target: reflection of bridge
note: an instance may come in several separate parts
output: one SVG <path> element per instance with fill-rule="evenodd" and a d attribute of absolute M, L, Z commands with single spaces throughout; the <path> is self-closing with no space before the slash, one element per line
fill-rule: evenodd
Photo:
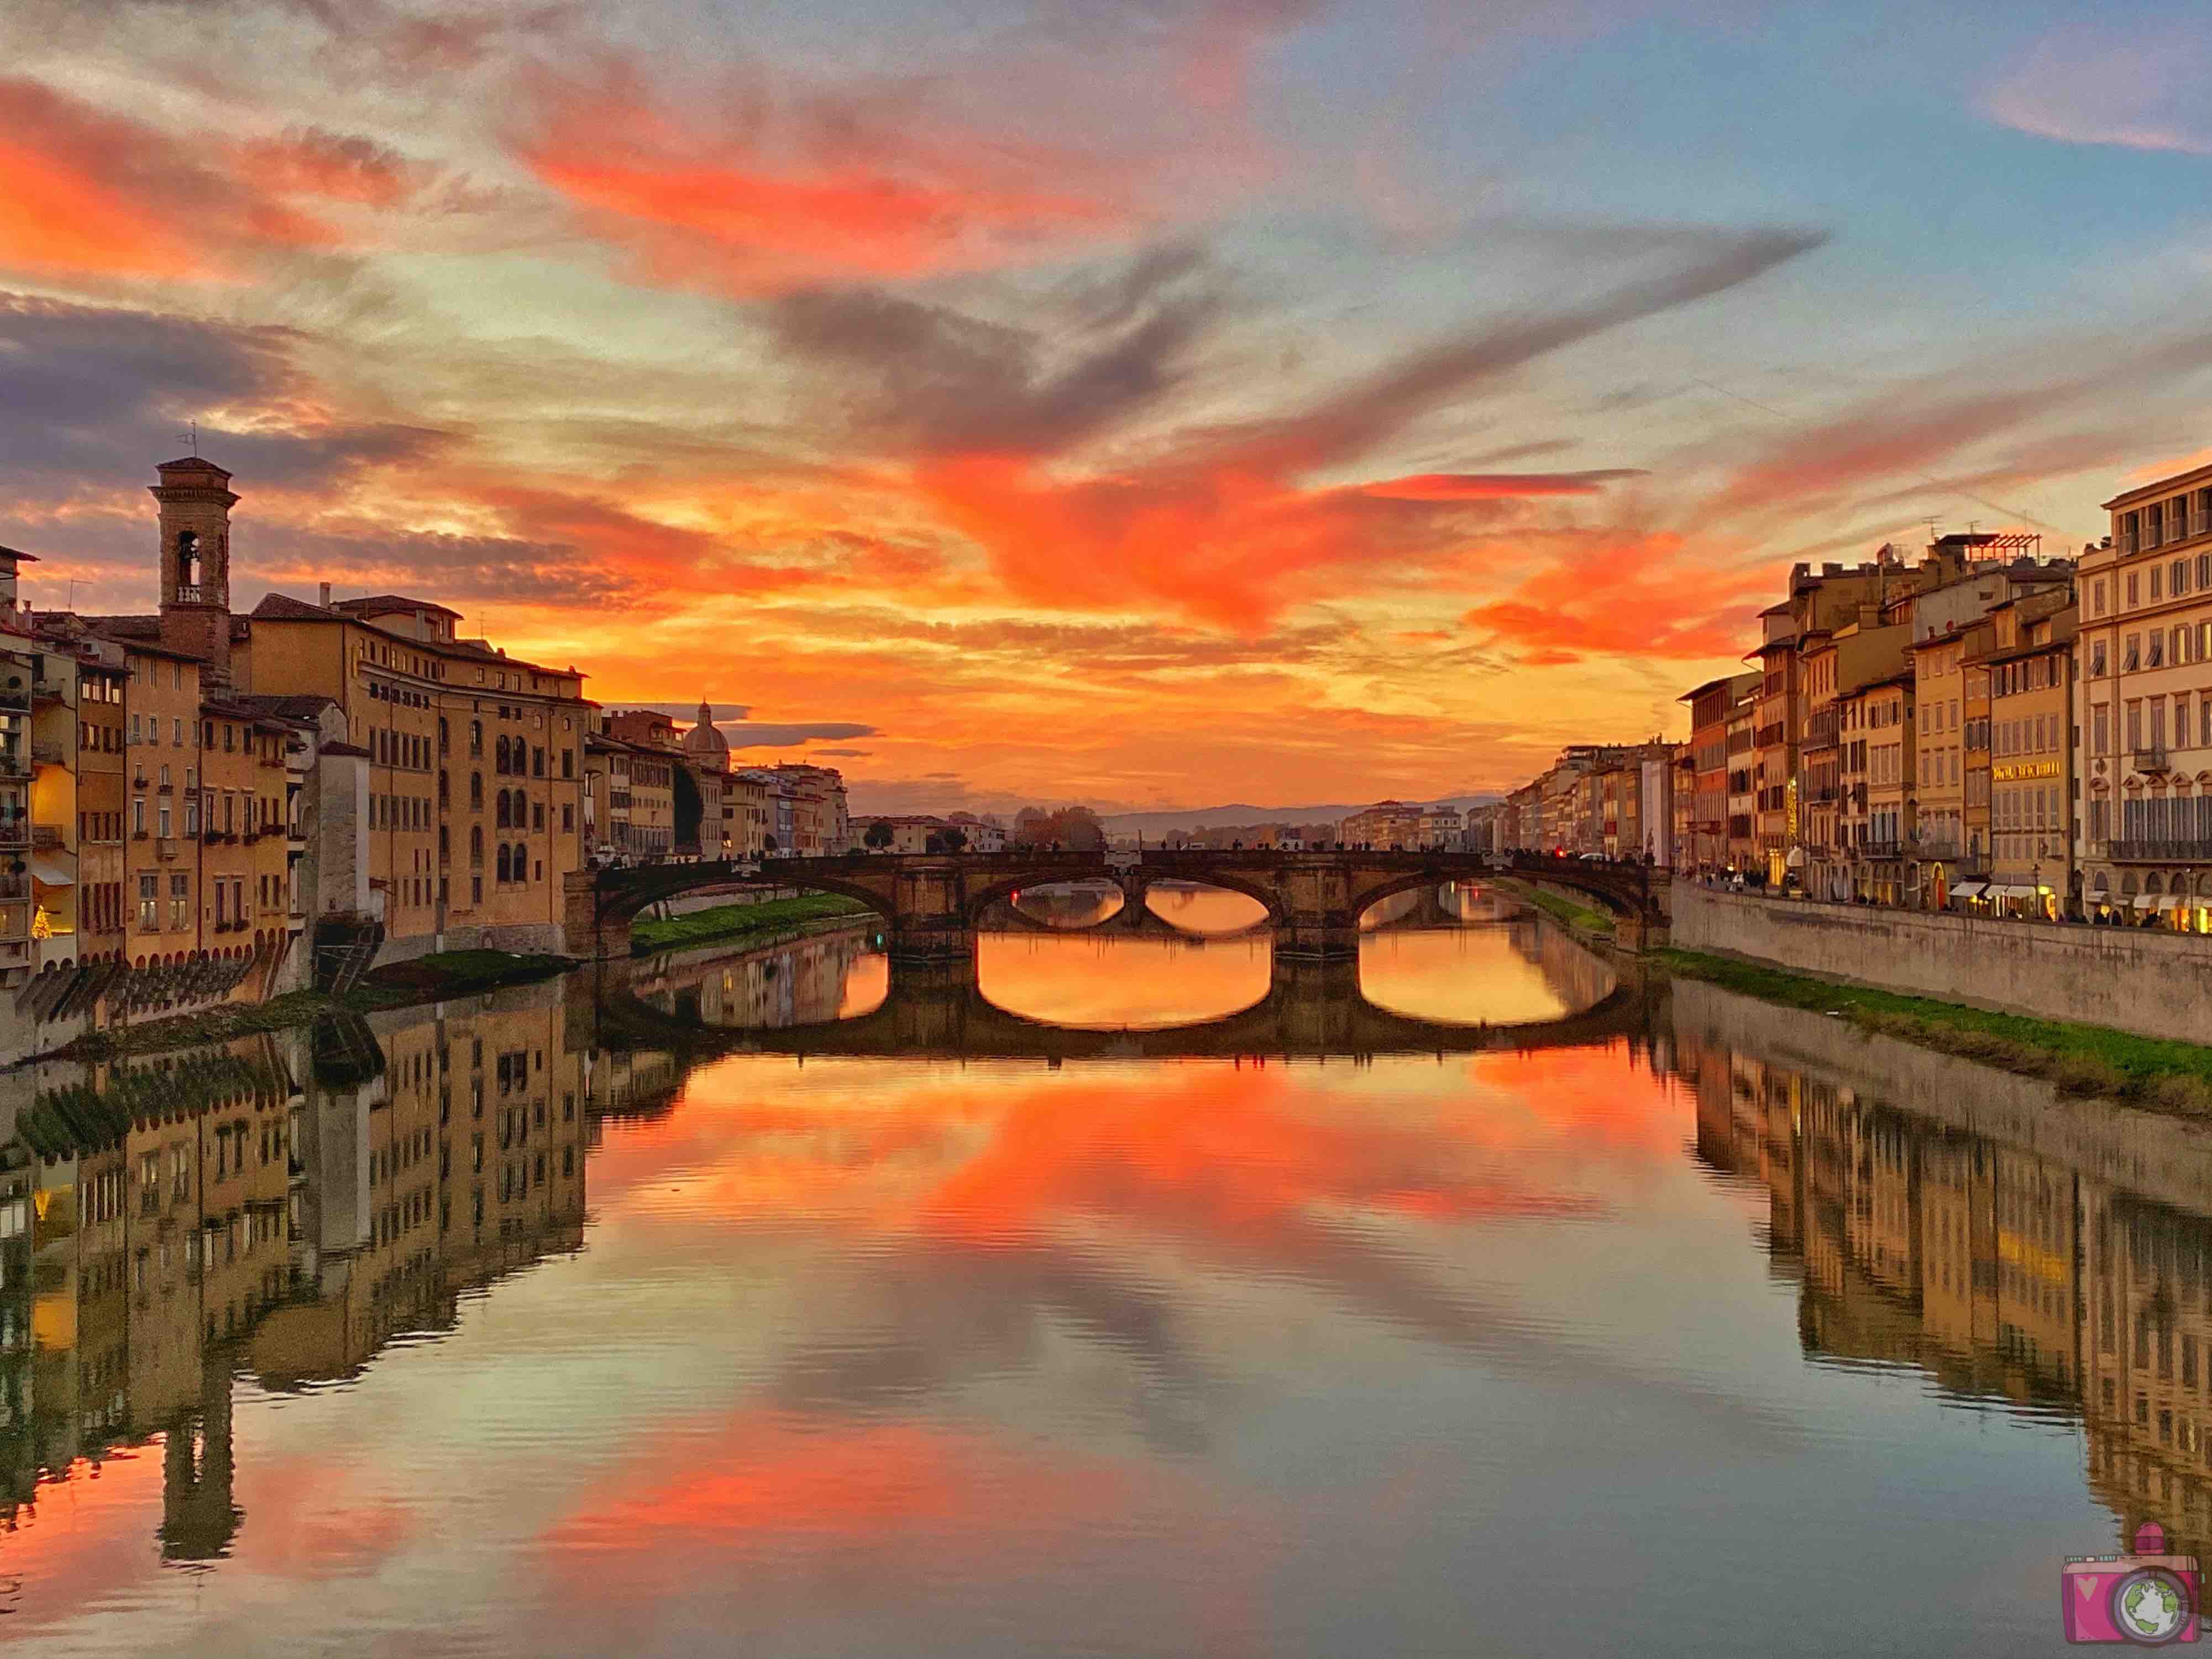
<path fill-rule="evenodd" d="M 1191 849 L 1125 854 L 1021 851 L 989 854 L 868 854 L 771 861 L 757 874 L 731 862 L 673 864 L 573 873 L 567 878 L 567 945 L 571 953 L 599 958 L 628 955 L 629 923 L 647 905 L 687 893 L 738 890 L 763 884 L 798 885 L 858 898 L 886 920 L 893 957 L 907 962 L 972 957 L 975 929 L 984 908 L 1025 887 L 1084 880 L 1113 882 L 1135 906 L 1156 879 L 1191 881 L 1246 894 L 1266 908 L 1278 958 L 1322 960 L 1357 956 L 1359 917 L 1371 905 L 1414 887 L 1486 879 L 1492 873 L 1484 856 L 1468 853 L 1364 851 L 1297 853 Z M 1650 925 L 1664 920 L 1666 872 L 1626 866 L 1524 855 L 1514 860 L 1513 872 L 1576 890 L 1616 913 L 1621 942 L 1640 947 Z"/>
<path fill-rule="evenodd" d="M 600 1043 L 687 1044 L 711 1049 L 820 1057 L 1030 1058 L 1054 1062 L 1086 1059 L 1199 1057 L 1361 1057 L 1385 1054 L 1464 1054 L 1598 1045 L 1643 1033 L 1651 1026 L 1649 988 L 1624 981 L 1586 1011 L 1552 1021 L 1510 1025 L 1446 1025 L 1395 1014 L 1365 1000 L 1355 959 L 1277 960 L 1268 994 L 1250 1008 L 1206 1024 L 1152 1030 L 1090 1030 L 1042 1024 L 1000 1009 L 983 997 L 971 963 L 895 966 L 885 1000 L 875 1012 L 849 1018 L 773 1029 L 718 1028 L 685 1016 L 699 1006 L 666 963 L 608 961 L 596 969 L 594 1006 L 620 1012 L 621 1039 L 600 1033 Z M 713 959 L 696 964 L 700 974 L 721 975 L 725 964 Z"/>

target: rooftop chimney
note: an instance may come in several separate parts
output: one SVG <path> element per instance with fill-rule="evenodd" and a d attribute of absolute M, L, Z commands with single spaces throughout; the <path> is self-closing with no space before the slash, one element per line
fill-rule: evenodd
<path fill-rule="evenodd" d="M 319 587 L 319 605 L 324 608 L 328 608 L 331 602 L 331 586 L 329 581 L 322 581 Z"/>

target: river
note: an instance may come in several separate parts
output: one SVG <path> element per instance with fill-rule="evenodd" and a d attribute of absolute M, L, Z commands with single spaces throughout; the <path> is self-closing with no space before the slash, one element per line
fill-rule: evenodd
<path fill-rule="evenodd" d="M 750 951 L 707 949 L 122 1068 L 46 1066 L 0 1078 L 0 1631 L 40 1655 L 1428 1655 L 2057 1653 L 2061 1558 L 2115 1550 L 2141 1520 L 2212 1540 L 2212 1136 L 1696 985 L 1650 986 L 1481 893 L 1446 888 L 1371 917 L 1356 969 L 1282 965 L 1216 901 L 1160 899 L 1121 919 L 1054 898 L 981 939 L 973 972 L 894 972 L 864 928 Z"/>

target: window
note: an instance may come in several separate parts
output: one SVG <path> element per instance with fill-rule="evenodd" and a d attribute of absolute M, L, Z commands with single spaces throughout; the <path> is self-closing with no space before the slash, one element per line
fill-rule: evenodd
<path fill-rule="evenodd" d="M 2168 576 L 2169 593 L 2174 597 L 2181 597 L 2188 592 L 2189 562 L 2186 559 L 2176 559 L 2171 565 Z"/>
<path fill-rule="evenodd" d="M 2162 568 L 2153 564 L 2148 570 L 2148 597 L 2154 603 L 2162 598 Z"/>
<path fill-rule="evenodd" d="M 2109 754 L 2110 726 L 2109 721 L 2109 705 L 2100 703 L 2094 706 L 2092 711 L 2092 753 L 2099 757 Z"/>
<path fill-rule="evenodd" d="M 472 809 L 481 811 L 483 805 L 483 781 L 482 772 L 475 772 L 471 774 L 470 792 L 470 804 Z"/>
<path fill-rule="evenodd" d="M 170 886 L 171 907 L 170 927 L 181 931 L 189 926 L 191 916 L 190 877 L 184 873 L 172 874 Z"/>
<path fill-rule="evenodd" d="M 2138 573 L 2130 571 L 2126 575 L 2126 603 L 2129 607 L 2135 607 L 2139 602 Z"/>
<path fill-rule="evenodd" d="M 2091 678 L 2103 678 L 2106 672 L 2107 654 L 2106 641 L 2100 640 L 2093 643 L 2091 660 Z"/>
<path fill-rule="evenodd" d="M 139 880 L 138 927 L 147 931 L 157 931 L 160 926 L 159 913 L 158 876 L 151 872 L 140 874 Z"/>
<path fill-rule="evenodd" d="M 2106 586 L 2102 578 L 2093 582 L 2093 614 L 2099 616 L 2105 614 L 2106 607 Z"/>

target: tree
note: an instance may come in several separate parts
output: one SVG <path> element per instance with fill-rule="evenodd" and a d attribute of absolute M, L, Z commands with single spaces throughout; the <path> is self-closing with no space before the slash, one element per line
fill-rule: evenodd
<path fill-rule="evenodd" d="M 896 829 L 886 820 L 879 819 L 869 825 L 864 835 L 864 844 L 870 848 L 880 850 L 890 847 L 896 839 Z"/>
<path fill-rule="evenodd" d="M 946 828 L 936 837 L 941 843 L 943 851 L 949 853 L 958 853 L 963 851 L 968 844 L 968 834 L 964 829 L 956 824 Z"/>

